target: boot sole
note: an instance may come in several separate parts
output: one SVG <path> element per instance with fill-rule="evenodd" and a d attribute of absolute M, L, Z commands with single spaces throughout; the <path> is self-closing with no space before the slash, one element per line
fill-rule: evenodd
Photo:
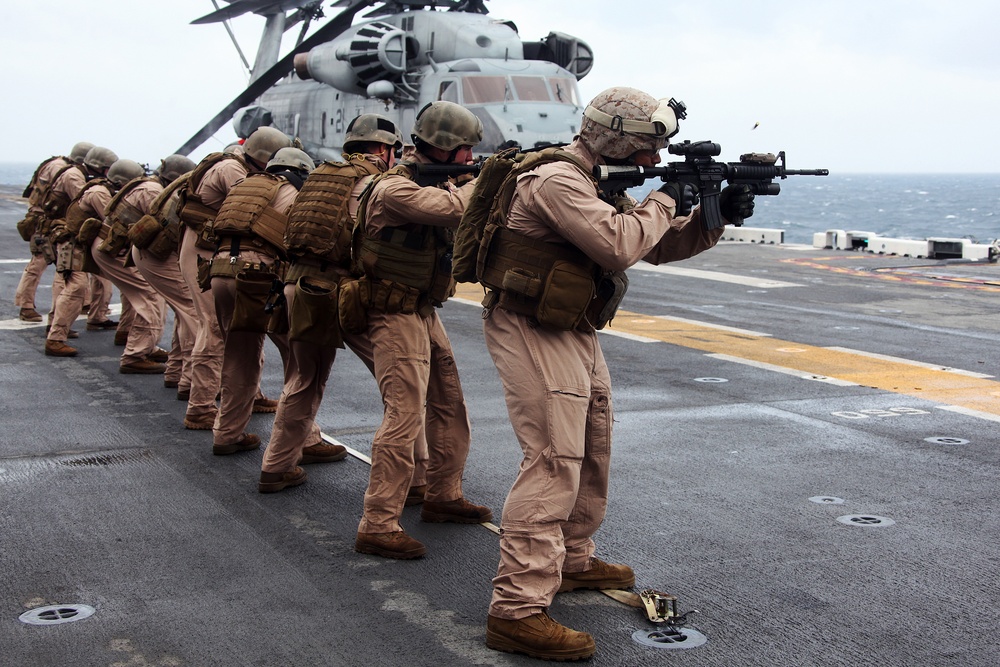
<path fill-rule="evenodd" d="M 184 423 L 185 428 L 191 430 L 213 430 L 214 426 L 214 423 L 209 425 L 204 424 L 185 420 Z"/>
<path fill-rule="evenodd" d="M 557 592 L 570 592 L 576 590 L 626 590 L 632 588 L 635 582 L 633 577 L 631 583 L 603 581 L 587 582 L 580 582 L 568 584 L 564 580 Z"/>
<path fill-rule="evenodd" d="M 119 371 L 121 375 L 122 374 L 164 374 L 164 369 L 134 369 L 124 368 L 120 367 Z"/>
<path fill-rule="evenodd" d="M 426 548 L 424 547 L 405 552 L 392 551 L 369 545 L 361 545 L 355 544 L 355 552 L 365 554 L 376 555 L 387 558 L 405 560 L 420 558 L 426 554 Z"/>
<path fill-rule="evenodd" d="M 323 457 L 304 455 L 299 462 L 299 465 L 306 464 L 310 464 L 334 462 L 341 461 L 347 457 L 348 453 L 345 451 L 337 455 L 329 457 Z"/>
<path fill-rule="evenodd" d="M 559 662 L 584 660 L 593 656 L 597 648 L 552 650 L 544 651 L 533 649 L 487 629 L 486 644 L 489 648 L 503 652 L 524 654 L 530 657 L 555 661 Z"/>
<path fill-rule="evenodd" d="M 251 451 L 260 448 L 260 444 L 259 442 L 252 445 L 242 445 L 238 444 L 224 445 L 213 445 L 212 451 L 214 455 L 229 455 L 244 451 Z"/>
<path fill-rule="evenodd" d="M 287 488 L 302 485 L 306 480 L 305 476 L 299 480 L 276 482 L 267 483 L 259 482 L 258 485 L 258 491 L 263 494 L 279 492 Z"/>

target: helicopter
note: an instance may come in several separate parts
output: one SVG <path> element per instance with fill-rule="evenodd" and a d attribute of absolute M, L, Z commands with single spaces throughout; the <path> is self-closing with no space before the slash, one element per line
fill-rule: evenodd
<path fill-rule="evenodd" d="M 482 0 L 338 0 L 330 6 L 340 11 L 306 39 L 311 22 L 324 18 L 321 0 L 233 0 L 218 10 L 191 22 L 197 25 L 224 21 L 250 12 L 264 16 L 265 22 L 248 87 L 175 152 L 186 156 L 231 120 L 237 136 L 244 139 L 260 126 L 272 126 L 299 140 L 304 150 L 319 160 L 341 160 L 344 136 L 351 121 L 363 113 L 378 113 L 394 121 L 406 138 L 420 109 L 436 100 L 459 103 L 480 118 L 484 127 L 483 139 L 472 151 L 481 156 L 511 145 L 530 147 L 569 142 L 579 129 L 582 107 L 577 82 L 593 69 L 593 52 L 585 41 L 556 31 L 537 41 L 523 41 L 513 21 L 491 19 Z M 283 34 L 301 24 L 295 48 L 279 59 Z M 370 8 L 361 21 L 355 23 L 358 12 Z"/>

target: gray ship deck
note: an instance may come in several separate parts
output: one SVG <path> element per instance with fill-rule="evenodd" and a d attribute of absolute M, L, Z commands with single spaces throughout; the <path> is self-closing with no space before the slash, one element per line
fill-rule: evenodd
<path fill-rule="evenodd" d="M 728 243 L 660 272 L 636 266 L 622 313 L 602 342 L 615 384 L 616 423 L 610 508 L 598 538 L 598 555 L 634 566 L 638 585 L 678 595 L 680 610 L 698 609 L 688 625 L 708 641 L 684 650 L 654 647 L 633 638 L 657 629 L 641 613 L 594 591 L 560 594 L 551 613 L 565 624 L 594 633 L 599 648 L 591 665 L 992 666 L 1000 660 L 997 565 L 1000 384 L 999 266 L 877 256 L 864 253 Z M 0 372 L 2 397 L 0 440 L 0 662 L 4 665 L 381 665 L 385 667 L 540 664 L 529 658 L 490 651 L 484 644 L 486 610 L 497 559 L 496 534 L 480 526 L 422 524 L 418 508 L 406 508 L 403 525 L 430 549 L 423 560 L 400 562 L 357 554 L 352 549 L 369 467 L 357 458 L 310 468 L 308 484 L 271 496 L 255 492 L 261 452 L 214 458 L 208 432 L 183 429 L 184 406 L 157 376 L 120 375 L 111 333 L 80 331 L 77 359 L 46 358 L 41 326 L 19 323 L 11 299 L 28 250 L 13 229 L 24 205 L 0 200 Z M 441 312 L 454 345 L 472 418 L 474 442 L 465 477 L 466 496 L 500 511 L 520 458 L 482 332 L 473 289 Z M 382 413 L 376 386 L 349 351 L 335 365 L 319 420 L 327 434 L 365 455 Z M 89 605 L 96 613 L 76 622 L 33 626 L 18 616 L 45 605 Z M 272 397 L 280 393 L 280 363 L 269 343 L 263 388 Z M 250 426 L 266 443 L 273 416 L 255 414 Z M 47 312 L 51 267 L 38 294 L 39 311 Z"/>

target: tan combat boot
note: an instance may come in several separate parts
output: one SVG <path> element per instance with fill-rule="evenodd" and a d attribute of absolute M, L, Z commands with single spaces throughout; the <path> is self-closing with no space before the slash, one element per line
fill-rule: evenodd
<path fill-rule="evenodd" d="M 209 412 L 196 415 L 186 414 L 183 422 L 186 429 L 195 430 L 213 430 L 218 410 L 213 409 Z"/>
<path fill-rule="evenodd" d="M 62 341 L 46 340 L 44 350 L 44 354 L 48 356 L 65 357 L 69 357 L 76 356 L 79 351 L 75 348 L 71 347 Z"/>
<path fill-rule="evenodd" d="M 356 539 L 355 550 L 360 553 L 376 555 L 388 558 L 401 559 L 413 559 L 421 557 L 426 554 L 426 547 L 419 541 L 407 535 L 402 531 L 387 533 L 365 533 L 359 532 Z"/>
<path fill-rule="evenodd" d="M 300 465 L 305 464 L 325 463 L 343 460 L 347 455 L 347 451 L 345 447 L 338 445 L 331 445 L 323 443 L 318 443 L 304 448 L 302 452 L 302 457 L 299 462 Z"/>
<path fill-rule="evenodd" d="M 259 397 L 254 400 L 252 412 L 256 414 L 260 414 L 275 413 L 278 405 L 278 401 L 274 399 L 269 399 L 265 397 Z"/>
<path fill-rule="evenodd" d="M 21 308 L 19 312 L 19 320 L 27 322 L 42 322 L 42 316 L 33 308 Z"/>
<path fill-rule="evenodd" d="M 258 449 L 260 445 L 260 439 L 256 434 L 248 433 L 243 433 L 238 440 L 232 443 L 224 444 L 213 444 L 212 451 L 214 455 L 228 455 L 243 451 L 248 451 Z"/>
<path fill-rule="evenodd" d="M 421 513 L 421 520 L 425 522 L 438 523 L 444 522 L 461 523 L 484 523 L 492 520 L 492 513 L 489 508 L 472 504 L 462 497 L 451 501 L 439 502 L 424 501 Z"/>
<path fill-rule="evenodd" d="M 306 481 L 307 475 L 306 471 L 299 467 L 295 467 L 292 471 L 284 472 L 261 472 L 258 487 L 259 493 L 273 493 L 281 491 L 288 487 L 297 486 L 302 484 Z"/>
<path fill-rule="evenodd" d="M 119 372 L 122 374 L 161 374 L 165 372 L 165 365 L 148 359 L 120 363 Z"/>
<path fill-rule="evenodd" d="M 510 653 L 521 653 L 536 658 L 560 661 L 588 659 L 595 653 L 596 647 L 593 637 L 588 633 L 572 630 L 551 619 L 545 611 L 524 618 L 511 620 L 488 615 L 486 643 L 489 648 Z"/>
<path fill-rule="evenodd" d="M 580 589 L 628 589 L 635 585 L 634 573 L 631 567 L 621 564 L 613 564 L 607 563 L 595 557 L 590 558 L 590 568 L 581 572 L 562 572 L 562 582 L 557 592 L 565 592 Z"/>

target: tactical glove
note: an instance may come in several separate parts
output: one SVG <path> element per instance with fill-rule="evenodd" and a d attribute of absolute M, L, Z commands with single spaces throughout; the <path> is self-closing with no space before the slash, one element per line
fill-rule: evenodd
<path fill-rule="evenodd" d="M 671 197 L 676 203 L 676 216 L 682 216 L 689 215 L 699 200 L 698 194 L 692 185 L 684 183 L 671 182 L 665 184 L 659 188 L 659 191 Z"/>
<path fill-rule="evenodd" d="M 732 226 L 741 226 L 744 219 L 752 216 L 754 208 L 754 196 L 747 185 L 734 185 L 723 188 L 719 196 L 719 207 L 722 215 Z"/>

